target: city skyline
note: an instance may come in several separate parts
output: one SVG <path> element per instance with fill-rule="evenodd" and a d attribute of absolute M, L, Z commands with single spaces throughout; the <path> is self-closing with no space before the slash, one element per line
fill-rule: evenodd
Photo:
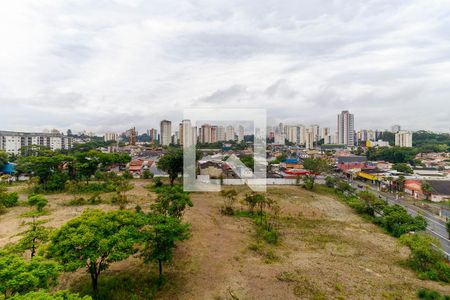
<path fill-rule="evenodd" d="M 48 1 L 39 2 L 19 1 L 3 3 L 0 20 L 3 52 L 0 58 L 0 104 L 0 127 L 4 130 L 37 131 L 54 128 L 80 130 L 89 129 L 95 132 L 117 131 L 135 126 L 140 131 L 153 127 L 157 129 L 159 120 L 181 120 L 183 107 L 250 107 L 267 108 L 270 124 L 298 122 L 333 127 L 336 111 L 347 110 L 358 116 L 357 127 L 386 129 L 397 122 L 410 130 L 423 129 L 442 132 L 449 132 L 450 122 L 448 116 L 450 43 L 448 39 L 449 17 L 444 13 L 450 9 L 450 3 L 411 1 L 401 3 L 383 0 L 355 3 L 344 7 L 337 2 L 319 3 L 288 1 L 281 3 L 266 0 L 247 4 L 230 1 L 218 1 L 214 5 L 200 1 L 166 1 L 163 8 L 149 1 L 56 2 Z"/>

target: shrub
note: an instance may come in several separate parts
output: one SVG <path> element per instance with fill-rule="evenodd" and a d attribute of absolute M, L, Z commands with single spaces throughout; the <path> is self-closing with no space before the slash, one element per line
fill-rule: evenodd
<path fill-rule="evenodd" d="M 153 180 L 154 186 L 157 188 L 163 186 L 163 184 L 160 177 L 154 177 Z"/>
<path fill-rule="evenodd" d="M 260 219 L 255 219 L 255 223 L 257 227 L 257 236 L 261 238 L 265 241 L 270 244 L 277 244 L 278 242 L 278 233 L 276 229 L 268 224 L 268 223 L 264 221 L 262 222 L 258 220 Z"/>
<path fill-rule="evenodd" d="M 431 290 L 424 288 L 420 288 L 417 293 L 417 297 L 420 299 L 429 300 L 450 300 L 450 296 L 446 295 L 442 295 L 438 292 L 433 290 Z"/>
<path fill-rule="evenodd" d="M 325 176 L 325 183 L 327 187 L 331 187 L 331 188 L 335 186 L 336 182 L 336 179 L 335 178 L 331 176 L 327 176 L 326 178 Z"/>
<path fill-rule="evenodd" d="M 0 206 L 6 207 L 7 208 L 16 206 L 19 198 L 17 193 L 15 192 L 12 193 L 0 192 Z"/>
<path fill-rule="evenodd" d="M 123 178 L 126 179 L 133 179 L 133 175 L 127 170 L 128 171 L 124 171 L 122 175 Z"/>
<path fill-rule="evenodd" d="M 411 253 L 407 261 L 408 265 L 417 272 L 419 273 L 419 277 L 423 279 L 428 279 L 446 282 L 450 282 L 450 267 L 446 263 L 443 254 L 438 250 L 436 245 L 439 245 L 439 241 L 428 234 L 424 233 L 418 234 L 406 234 L 400 237 L 400 241 L 411 249 Z"/>
<path fill-rule="evenodd" d="M 148 179 L 153 178 L 154 175 L 147 169 L 143 171 L 142 176 L 143 179 Z"/>
<path fill-rule="evenodd" d="M 311 175 L 304 175 L 303 178 L 303 187 L 308 190 L 312 190 L 314 188 L 315 180 L 315 176 Z"/>
<path fill-rule="evenodd" d="M 416 231 L 420 231 L 425 230 L 427 225 L 426 221 L 422 216 L 418 216 L 414 217 L 408 214 L 406 210 L 402 206 L 396 205 L 388 205 L 383 209 L 384 215 L 379 219 L 380 224 L 390 233 L 395 237 L 399 237 L 404 234 L 409 232 Z"/>
<path fill-rule="evenodd" d="M 229 190 L 223 190 L 222 189 L 221 194 L 224 198 L 224 205 L 222 209 L 221 210 L 222 213 L 226 215 L 233 215 L 234 213 L 234 204 L 236 201 L 236 199 L 238 194 L 235 189 L 231 189 Z"/>
<path fill-rule="evenodd" d="M 32 206 L 36 206 L 36 208 L 38 212 L 42 212 L 44 208 L 48 203 L 48 199 L 43 196 L 44 195 L 36 194 L 30 194 L 28 198 L 28 205 Z"/>

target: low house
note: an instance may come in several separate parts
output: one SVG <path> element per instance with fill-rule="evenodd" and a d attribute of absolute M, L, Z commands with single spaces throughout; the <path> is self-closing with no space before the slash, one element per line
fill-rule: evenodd
<path fill-rule="evenodd" d="M 426 182 L 430 184 L 432 190 L 429 196 L 429 200 L 434 202 L 438 202 L 450 200 L 450 180 L 427 180 Z M 416 199 L 426 199 L 425 194 L 422 189 L 422 181 L 415 179 L 405 179 L 404 191 Z"/>
<path fill-rule="evenodd" d="M 144 170 L 149 169 L 150 167 L 153 163 L 153 161 L 146 160 L 140 159 L 135 159 L 137 160 L 132 160 L 129 164 L 129 165 L 128 169 L 131 174 L 136 177 L 137 176 L 141 176 Z"/>
<path fill-rule="evenodd" d="M 221 161 L 208 160 L 206 161 L 199 161 L 198 165 L 199 167 L 199 171 L 200 175 L 206 175 L 210 177 L 208 178 L 213 178 L 217 179 L 223 176 L 223 167 L 224 163 Z"/>
<path fill-rule="evenodd" d="M 416 199 L 423 198 L 424 196 L 421 186 L 421 182 L 420 180 L 412 179 L 406 179 L 404 185 L 404 192 L 410 195 Z"/>
<path fill-rule="evenodd" d="M 428 180 L 427 182 L 431 185 L 432 189 L 432 192 L 430 198 L 431 201 L 438 202 L 446 201 L 450 200 L 450 180 Z"/>

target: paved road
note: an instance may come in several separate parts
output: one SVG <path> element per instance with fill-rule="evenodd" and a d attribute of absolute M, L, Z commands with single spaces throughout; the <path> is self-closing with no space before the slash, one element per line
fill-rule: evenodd
<path fill-rule="evenodd" d="M 359 188 L 358 185 L 362 185 L 366 187 L 369 187 L 371 191 L 380 196 L 390 204 L 397 204 L 403 206 L 407 210 L 410 215 L 414 216 L 419 215 L 423 217 L 427 220 L 427 231 L 440 241 L 443 249 L 444 255 L 450 260 L 450 240 L 448 239 L 448 235 L 445 222 L 435 215 L 425 210 L 411 204 L 401 199 L 396 199 L 396 197 L 390 193 L 386 193 L 378 191 L 376 187 L 366 184 L 368 183 L 357 181 L 353 181 L 349 183 L 355 188 L 359 190 L 362 190 L 366 188 Z"/>

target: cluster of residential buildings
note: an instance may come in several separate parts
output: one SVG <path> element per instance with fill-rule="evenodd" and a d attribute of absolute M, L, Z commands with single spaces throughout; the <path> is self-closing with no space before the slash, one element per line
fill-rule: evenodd
<path fill-rule="evenodd" d="M 70 149 L 72 146 L 73 141 L 72 137 L 66 136 L 62 134 L 56 130 L 52 130 L 51 132 L 43 133 L 28 133 L 22 132 L 4 131 L 0 131 L 0 150 L 3 150 L 10 154 L 16 155 L 20 155 L 21 148 L 34 145 L 37 146 L 44 146 L 50 148 L 51 150 Z"/>
<path fill-rule="evenodd" d="M 359 179 L 379 186 L 386 189 L 399 184 L 399 179 L 403 178 L 403 191 L 412 197 L 418 199 L 424 199 L 428 197 L 431 201 L 440 202 L 446 200 L 450 200 L 450 165 L 447 163 L 450 162 L 450 153 L 441 153 L 419 154 L 417 158 L 421 160 L 422 166 L 410 166 L 414 173 L 403 173 L 393 169 L 393 164 L 385 161 L 368 161 L 366 156 L 362 156 L 354 155 L 345 150 L 339 152 L 336 152 L 335 157 L 336 168 L 348 178 Z M 422 189 L 422 182 L 427 182 L 431 187 L 432 191 L 428 194 Z"/>

